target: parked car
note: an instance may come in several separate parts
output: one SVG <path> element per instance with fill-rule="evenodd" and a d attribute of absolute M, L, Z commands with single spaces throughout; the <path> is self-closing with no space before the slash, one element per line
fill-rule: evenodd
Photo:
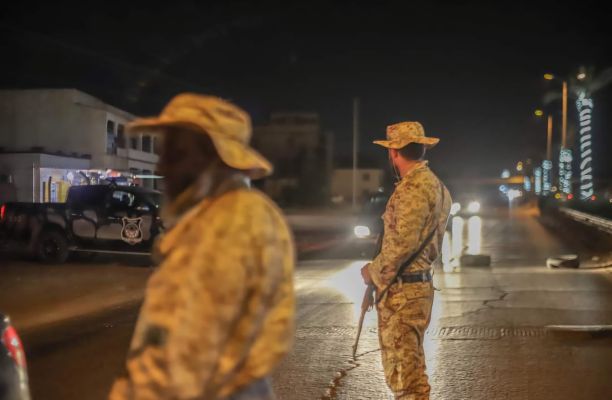
<path fill-rule="evenodd" d="M 63 263 L 71 251 L 135 254 L 145 254 L 150 253 L 154 239 L 164 229 L 159 213 L 161 193 L 143 188 L 107 184 L 103 185 L 74 186 L 69 189 L 66 203 L 28 203 L 10 202 L 0 206 L 0 243 L 9 248 L 24 248 L 36 256 L 40 261 L 50 263 Z"/>
<path fill-rule="evenodd" d="M 0 313 L 0 400 L 29 400 L 30 396 L 27 371 L 26 358 L 21 341 L 14 327 L 12 326 L 8 317 Z"/>

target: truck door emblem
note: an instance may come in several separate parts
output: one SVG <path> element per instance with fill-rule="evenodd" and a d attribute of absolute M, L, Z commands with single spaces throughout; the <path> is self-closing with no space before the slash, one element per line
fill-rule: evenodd
<path fill-rule="evenodd" d="M 142 218 L 132 218 L 122 217 L 123 224 L 123 228 L 121 232 L 121 239 L 126 242 L 132 245 L 142 242 L 143 238 L 143 234 L 141 228 Z"/>

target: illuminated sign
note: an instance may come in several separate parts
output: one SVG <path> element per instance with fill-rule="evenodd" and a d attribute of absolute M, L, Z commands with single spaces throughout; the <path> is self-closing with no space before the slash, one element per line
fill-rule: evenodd
<path fill-rule="evenodd" d="M 526 192 L 530 192 L 531 190 L 531 178 L 528 176 L 524 176 L 524 188 Z"/>
<path fill-rule="evenodd" d="M 586 97 L 586 94 L 583 90 L 579 95 L 576 105 L 578 111 L 579 123 L 580 127 L 579 132 L 580 169 L 580 199 L 587 200 L 594 194 L 593 175 L 592 143 L 591 122 L 592 118 L 593 102 L 592 98 Z"/>
<path fill-rule="evenodd" d="M 552 161 L 548 160 L 544 160 L 542 164 L 542 193 L 547 196 L 550 192 L 552 187 Z"/>
<path fill-rule="evenodd" d="M 571 149 L 561 149 L 559 157 L 559 183 L 560 189 L 563 193 L 567 194 L 571 194 L 572 164 L 573 158 Z"/>
<path fill-rule="evenodd" d="M 534 170 L 534 190 L 536 194 L 536 195 L 540 195 L 542 192 L 542 168 L 537 166 Z"/>

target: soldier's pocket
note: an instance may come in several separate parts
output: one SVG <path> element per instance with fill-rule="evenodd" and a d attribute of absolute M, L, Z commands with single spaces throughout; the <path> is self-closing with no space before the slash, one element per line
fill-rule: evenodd
<path fill-rule="evenodd" d="M 430 318 L 433 301 L 434 291 L 431 283 L 415 283 L 413 284 L 409 284 L 404 293 L 406 300 L 406 306 L 409 310 L 410 318 L 416 321 L 428 322 Z"/>
<path fill-rule="evenodd" d="M 398 284 L 394 284 L 389 290 L 386 295 L 384 303 L 385 307 L 386 308 L 394 313 L 404 308 L 408 302 L 407 298 L 402 292 L 401 288 Z"/>
<path fill-rule="evenodd" d="M 431 283 L 402 283 L 401 285 L 397 283 L 391 286 L 386 296 L 384 303 L 385 307 L 393 312 L 396 312 L 403 309 L 408 305 L 413 308 L 415 308 L 415 303 L 419 303 L 417 309 L 421 310 L 421 302 L 426 308 L 433 300 L 433 288 Z"/>
<path fill-rule="evenodd" d="M 433 298 L 434 292 L 433 286 L 431 282 L 420 282 L 416 283 L 404 283 L 402 292 L 408 301 L 419 299 L 428 298 Z"/>

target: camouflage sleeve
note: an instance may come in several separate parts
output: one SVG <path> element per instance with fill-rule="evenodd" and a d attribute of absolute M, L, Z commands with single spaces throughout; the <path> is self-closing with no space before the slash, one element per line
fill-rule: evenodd
<path fill-rule="evenodd" d="M 378 288 L 383 288 L 389 284 L 397 272 L 402 263 L 409 258 L 412 253 L 417 250 L 422 240 L 421 235 L 431 212 L 428 194 L 423 184 L 416 181 L 411 181 L 404 185 L 398 186 L 394 195 L 392 207 L 393 212 L 389 219 L 385 221 L 385 228 L 381 251 L 369 266 L 369 271 L 373 281 Z"/>
<path fill-rule="evenodd" d="M 171 252 L 149 283 L 141 315 L 146 321 L 142 327 L 137 327 L 130 354 L 127 361 L 128 378 L 116 382 L 110 395 L 110 400 L 133 400 L 215 398 L 217 377 L 226 367 L 221 356 L 222 351 L 227 352 L 229 332 L 234 329 L 247 301 L 247 279 L 252 279 L 250 270 L 261 272 L 261 266 L 253 265 L 258 257 L 254 253 L 253 244 L 257 238 L 256 227 L 244 213 L 244 208 L 249 209 L 248 204 L 241 204 L 237 207 L 222 204 L 209 211 L 214 214 L 214 219 L 195 221 L 194 226 Z M 252 339 L 252 332 L 246 331 L 241 341 L 247 343 Z"/>

